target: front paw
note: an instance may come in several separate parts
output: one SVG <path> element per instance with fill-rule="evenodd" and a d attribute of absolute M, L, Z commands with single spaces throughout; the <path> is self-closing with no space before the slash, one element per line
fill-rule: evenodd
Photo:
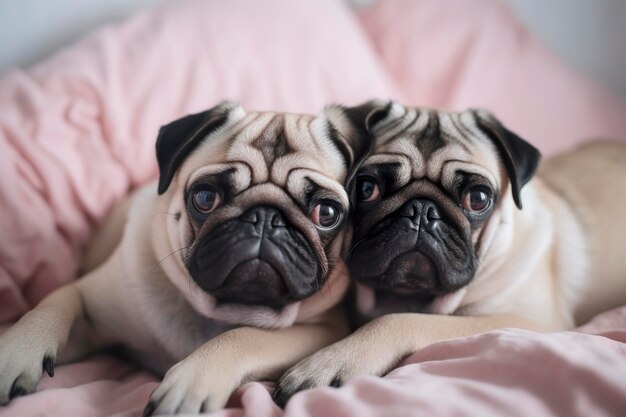
<path fill-rule="evenodd" d="M 273 400 L 282 408 L 292 396 L 303 390 L 324 386 L 339 387 L 356 377 L 369 375 L 382 376 L 387 372 L 397 363 L 399 358 L 390 351 L 379 350 L 374 346 L 369 346 L 358 340 L 347 338 L 315 353 L 288 370 L 279 380 L 273 395 Z"/>
<path fill-rule="evenodd" d="M 54 365 L 57 355 L 58 346 L 54 343 L 47 341 L 43 334 L 17 327 L 13 327 L 0 336 L 0 405 L 5 405 L 13 398 L 33 393 L 44 371 L 50 376 L 54 376 Z"/>
<path fill-rule="evenodd" d="M 233 390 L 237 388 L 240 381 L 231 368 L 221 366 L 213 361 L 193 354 L 172 367 L 166 374 L 162 382 L 151 395 L 148 403 L 144 410 L 143 416 L 170 414 L 192 414 L 203 413 L 223 409 Z"/>

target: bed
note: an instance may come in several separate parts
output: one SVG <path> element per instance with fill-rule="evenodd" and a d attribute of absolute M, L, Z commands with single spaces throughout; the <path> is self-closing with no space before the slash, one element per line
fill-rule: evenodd
<path fill-rule="evenodd" d="M 549 156 L 591 138 L 626 139 L 626 106 L 610 94 L 562 65 L 521 27 L 507 7 L 497 0 L 381 1 L 357 13 L 339 0 L 308 2 L 273 0 L 263 2 L 186 0 L 166 3 L 120 23 L 101 28 L 32 68 L 7 71 L 0 79 L 0 324 L 2 331 L 50 291 L 77 276 L 80 256 L 91 234 L 116 202 L 136 187 L 156 177 L 154 142 L 159 126 L 182 115 L 205 109 L 225 98 L 238 100 L 247 108 L 317 113 L 325 103 L 355 104 L 374 97 L 395 98 L 407 104 L 449 108 L 484 107 L 492 111 L 506 124 Z M 324 388 L 297 394 L 283 411 L 271 403 L 272 384 L 252 382 L 239 389 L 219 416 L 563 416 L 614 416 L 626 413 L 626 307 L 602 314 L 584 326 L 569 332 L 544 335 L 511 329 L 438 343 L 414 354 L 384 378 L 359 378 L 338 389 Z M 17 399 L 0 411 L 0 416 L 84 416 L 139 415 L 158 380 L 135 365 L 101 354 L 79 363 L 59 367 L 54 378 L 44 377 L 35 395 Z"/>

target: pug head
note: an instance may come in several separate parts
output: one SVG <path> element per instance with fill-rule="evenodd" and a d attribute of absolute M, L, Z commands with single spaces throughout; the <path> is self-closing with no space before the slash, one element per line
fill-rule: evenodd
<path fill-rule="evenodd" d="M 345 188 L 351 171 L 369 150 L 370 142 L 358 126 L 353 125 L 340 106 L 329 106 L 319 116 L 266 112 L 247 112 L 237 103 L 223 102 L 212 109 L 177 120 L 161 128 L 156 146 L 160 175 L 158 186 L 160 203 L 167 214 L 167 244 L 157 249 L 157 257 L 167 256 L 169 251 L 175 251 L 174 260 L 163 264 L 166 273 L 195 309 L 206 316 L 234 323 L 271 327 L 291 324 L 299 314 L 312 315 L 337 302 L 346 288 L 348 279 L 340 267 L 349 242 L 350 226 L 348 219 L 349 201 Z"/>
<path fill-rule="evenodd" d="M 537 149 L 504 127 L 488 111 L 470 110 L 458 113 L 422 108 L 407 108 L 397 103 L 371 102 L 354 109 L 354 115 L 360 115 L 375 142 L 372 151 L 356 174 L 352 189 L 354 204 L 354 229 L 353 244 L 346 261 L 352 277 L 363 291 L 357 305 L 362 313 L 374 316 L 394 312 L 431 312 L 434 301 L 455 293 L 469 284 L 475 277 L 479 264 L 493 234 L 489 230 L 497 227 L 502 218 L 494 215 L 511 197 L 518 210 L 522 208 L 522 187 L 532 178 L 541 157 Z M 368 116 L 362 117 L 368 107 Z"/>

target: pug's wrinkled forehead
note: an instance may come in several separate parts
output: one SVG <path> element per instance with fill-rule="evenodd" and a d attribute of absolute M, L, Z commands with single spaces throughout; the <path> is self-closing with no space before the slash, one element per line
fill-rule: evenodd
<path fill-rule="evenodd" d="M 233 197 L 253 187 L 261 187 L 269 203 L 289 196 L 302 207 L 315 194 L 332 193 L 347 208 L 348 202 L 343 185 L 352 156 L 348 147 L 343 147 L 335 126 L 324 117 L 267 112 L 255 112 L 245 113 L 239 106 L 229 112 L 228 118 L 224 125 L 213 132 L 189 157 L 183 165 L 177 178 L 181 187 L 185 189 L 201 178 L 214 177 L 216 181 L 229 183 Z M 346 149 L 346 153 L 337 152 L 337 148 Z M 257 198 L 256 203 L 262 202 Z"/>
<path fill-rule="evenodd" d="M 457 180 L 457 171 L 476 173 L 483 176 L 491 182 L 495 189 L 499 189 L 499 179 L 493 174 L 498 172 L 498 160 L 493 158 L 493 145 L 487 140 L 479 140 L 484 136 L 477 127 L 472 113 L 453 113 L 437 111 L 426 108 L 409 108 L 393 105 L 389 112 L 389 122 L 382 120 L 375 126 L 372 132 L 376 138 L 374 154 L 366 162 L 367 167 L 383 170 L 393 177 L 393 187 L 401 188 L 416 179 L 427 179 L 434 183 L 442 184 L 445 188 L 452 187 Z"/>
<path fill-rule="evenodd" d="M 477 176 L 490 183 L 494 190 L 500 190 L 507 186 L 510 180 L 513 197 L 517 205 L 521 207 L 520 191 L 534 173 L 538 162 L 538 152 L 527 143 L 505 128 L 487 111 L 474 109 L 458 112 L 438 110 L 422 107 L 405 107 L 395 102 L 385 103 L 378 101 L 367 104 L 373 109 L 368 119 L 368 128 L 375 139 L 374 150 L 363 166 L 385 171 L 387 176 L 392 178 L 395 187 L 400 188 L 417 179 L 425 179 L 451 190 L 472 175 Z M 501 170 L 500 162 L 504 162 L 505 172 Z M 494 158 L 498 153 L 501 158 Z"/>

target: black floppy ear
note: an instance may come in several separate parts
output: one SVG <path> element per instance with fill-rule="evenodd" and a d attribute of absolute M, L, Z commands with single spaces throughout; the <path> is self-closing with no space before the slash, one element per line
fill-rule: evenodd
<path fill-rule="evenodd" d="M 158 186 L 158 193 L 163 194 L 169 186 L 176 172 L 182 163 L 189 155 L 207 136 L 226 124 L 231 112 L 236 109 L 244 112 L 236 102 L 224 101 L 218 105 L 206 111 L 200 113 L 189 115 L 174 121 L 160 128 L 156 143 L 156 153 L 160 174 Z"/>
<path fill-rule="evenodd" d="M 488 112 L 481 110 L 472 110 L 478 127 L 495 145 L 503 161 L 510 180 L 514 200 L 518 208 L 522 209 L 521 195 L 521 190 L 526 183 L 534 176 L 541 158 L 541 153 L 532 145 L 514 133 L 505 128 L 495 117 Z"/>

